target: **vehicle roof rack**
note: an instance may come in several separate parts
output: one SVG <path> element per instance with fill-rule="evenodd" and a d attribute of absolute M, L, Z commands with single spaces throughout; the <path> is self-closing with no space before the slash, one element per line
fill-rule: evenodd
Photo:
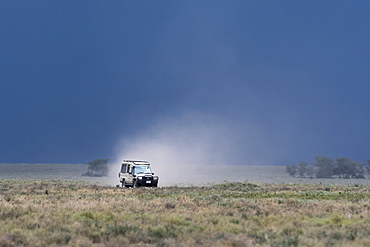
<path fill-rule="evenodd" d="M 136 163 L 145 163 L 149 164 L 149 162 L 148 161 L 138 160 L 124 160 L 121 162 L 131 162 L 135 164 Z"/>

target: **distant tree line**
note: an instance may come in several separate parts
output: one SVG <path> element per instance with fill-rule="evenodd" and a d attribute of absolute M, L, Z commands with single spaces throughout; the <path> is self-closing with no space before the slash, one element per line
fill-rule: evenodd
<path fill-rule="evenodd" d="M 309 178 L 333 178 L 356 179 L 365 179 L 365 175 L 370 173 L 370 159 L 365 163 L 350 160 L 349 158 L 337 158 L 334 160 L 329 157 L 317 156 L 314 163 L 310 165 L 305 162 L 301 162 L 298 164 L 286 166 L 286 170 L 289 175 L 294 177 Z"/>

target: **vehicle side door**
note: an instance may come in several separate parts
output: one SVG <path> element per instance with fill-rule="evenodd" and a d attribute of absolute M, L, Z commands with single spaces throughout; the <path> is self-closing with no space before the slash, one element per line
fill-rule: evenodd
<path fill-rule="evenodd" d="M 127 171 L 127 164 L 123 163 L 121 166 L 121 169 L 119 173 L 120 182 L 122 182 L 122 180 L 126 179 L 126 175 L 125 175 Z"/>
<path fill-rule="evenodd" d="M 126 179 L 126 183 L 130 185 L 134 184 L 133 183 L 133 166 L 132 164 L 128 164 L 127 168 Z"/>

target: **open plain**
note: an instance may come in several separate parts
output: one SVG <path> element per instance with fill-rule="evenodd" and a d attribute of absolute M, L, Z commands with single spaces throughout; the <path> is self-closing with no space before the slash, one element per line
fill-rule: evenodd
<path fill-rule="evenodd" d="M 219 174 L 212 179 L 196 181 L 191 186 L 192 181 L 180 180 L 180 186 L 171 185 L 172 180 L 164 181 L 160 188 L 122 188 L 109 185 L 109 179 L 80 177 L 86 166 L 66 165 L 61 170 L 60 165 L 32 164 L 17 164 L 24 170 L 15 172 L 10 164 L 2 165 L 0 184 L 0 246 L 188 246 L 370 246 L 370 188 L 365 183 L 369 180 L 344 180 L 341 186 L 337 180 L 327 181 L 290 180 L 282 181 L 285 176 L 284 172 L 276 172 L 283 167 L 268 167 L 272 172 L 260 174 L 261 182 L 249 178 L 253 172 L 256 180 L 258 167 L 231 167 L 230 174 L 235 176 L 224 177 Z M 250 168 L 246 181 L 241 181 L 240 170 L 246 171 Z M 40 169 L 37 173 L 31 168 Z M 69 174 L 73 169 L 75 176 Z"/>

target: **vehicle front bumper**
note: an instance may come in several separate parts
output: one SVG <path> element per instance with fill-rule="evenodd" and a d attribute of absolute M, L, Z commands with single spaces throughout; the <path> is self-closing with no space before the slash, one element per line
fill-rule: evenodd
<path fill-rule="evenodd" d="M 160 179 L 155 179 L 152 177 L 142 177 L 141 179 L 137 178 L 136 181 L 137 179 L 137 185 L 140 186 L 157 186 L 158 184 L 158 180 Z"/>

